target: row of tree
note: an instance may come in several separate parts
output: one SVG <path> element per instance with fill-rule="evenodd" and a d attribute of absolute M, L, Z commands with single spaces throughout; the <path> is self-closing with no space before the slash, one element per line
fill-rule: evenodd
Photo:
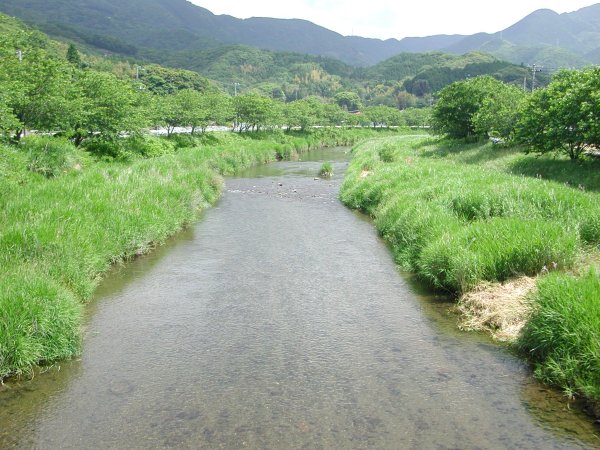
<path fill-rule="evenodd" d="M 4 63 L 0 66 L 0 131 L 6 139 L 19 140 L 26 130 L 59 133 L 70 138 L 78 145 L 90 137 L 111 139 L 123 133 L 136 133 L 145 128 L 165 126 L 169 135 L 178 127 L 191 127 L 191 132 L 204 131 L 211 124 L 230 125 L 240 131 L 257 130 L 270 127 L 305 128 L 318 125 L 327 126 L 373 126 L 384 127 L 410 125 L 422 126 L 428 124 L 428 111 L 415 109 L 400 111 L 396 108 L 383 106 L 363 108 L 360 112 L 354 111 L 362 106 L 358 95 L 346 91 L 329 100 L 314 96 L 287 103 L 258 92 L 252 92 L 232 97 L 222 92 L 194 72 L 151 66 L 145 68 L 140 77 L 140 68 L 136 66 L 133 76 L 119 76 L 110 72 L 94 70 L 82 63 L 76 49 L 70 46 L 64 58 L 51 57 L 44 48 L 29 45 L 27 34 L 0 41 L 0 57 Z"/>
<path fill-rule="evenodd" d="M 573 160 L 578 159 L 585 151 L 600 148 L 600 68 L 595 67 L 582 70 L 568 70 L 557 73 L 547 88 L 537 90 L 532 94 L 488 76 L 474 78 L 457 82 L 441 90 L 432 114 L 432 122 L 435 130 L 454 138 L 460 138 L 489 136 L 523 145 L 529 150 L 541 153 L 558 151 L 566 154 Z"/>

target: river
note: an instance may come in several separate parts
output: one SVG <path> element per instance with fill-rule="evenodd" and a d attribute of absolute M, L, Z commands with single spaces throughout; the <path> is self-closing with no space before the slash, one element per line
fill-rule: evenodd
<path fill-rule="evenodd" d="M 336 198 L 349 155 L 347 149 L 330 149 L 303 155 L 302 161 L 280 162 L 255 168 L 227 181 L 224 196 L 199 222 L 151 254 L 114 270 L 103 282 L 87 311 L 82 357 L 37 372 L 34 379 L 12 382 L 0 389 L 0 448 L 222 448 L 307 449 L 591 448 L 600 446 L 592 420 L 569 407 L 560 395 L 534 382 L 525 363 L 480 334 L 459 332 L 447 301 L 427 294 L 395 267 L 389 250 L 366 218 L 343 207 Z M 334 161 L 335 176 L 328 180 L 315 178 L 322 161 Z"/>

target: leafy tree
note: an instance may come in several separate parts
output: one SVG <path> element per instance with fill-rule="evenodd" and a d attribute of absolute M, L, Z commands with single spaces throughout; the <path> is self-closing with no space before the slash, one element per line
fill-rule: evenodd
<path fill-rule="evenodd" d="M 364 110 L 365 116 L 374 128 L 379 127 L 385 127 L 398 126 L 403 124 L 403 119 L 398 109 L 387 106 L 372 106 L 374 107 L 369 107 Z"/>
<path fill-rule="evenodd" d="M 197 73 L 189 70 L 168 68 L 153 64 L 142 67 L 135 67 L 136 72 L 135 75 L 148 91 L 160 95 L 173 94 L 180 90 L 192 89 L 201 92 L 205 92 L 211 90 L 210 81 Z"/>
<path fill-rule="evenodd" d="M 82 63 L 82 61 L 79 53 L 75 45 L 74 44 L 70 44 L 67 51 L 66 56 L 67 61 L 71 64 L 77 67 L 81 67 Z"/>
<path fill-rule="evenodd" d="M 335 102 L 342 108 L 348 111 L 356 111 L 362 109 L 362 101 L 357 93 L 353 92 L 344 91 L 336 94 L 334 98 Z"/>
<path fill-rule="evenodd" d="M 489 76 L 484 76 L 452 83 L 440 91 L 438 101 L 433 110 L 433 126 L 436 131 L 454 138 L 464 138 L 478 134 L 482 130 L 476 130 L 473 121 L 474 116 L 478 113 L 487 98 L 491 98 L 495 92 L 503 88 L 503 83 Z"/>
<path fill-rule="evenodd" d="M 474 115 L 472 119 L 474 129 L 476 134 L 493 136 L 508 140 L 512 139 L 515 131 L 516 125 L 520 117 L 520 109 L 527 96 L 521 88 L 511 85 L 500 83 L 495 90 L 485 97 L 479 109 Z"/>
<path fill-rule="evenodd" d="M 410 127 L 426 127 L 431 125 L 432 113 L 432 108 L 410 108 L 399 112 L 405 124 Z"/>
<path fill-rule="evenodd" d="M 216 92 L 203 93 L 201 101 L 208 113 L 209 124 L 216 124 L 223 125 L 231 122 L 235 115 L 232 100 L 228 95 L 214 91 Z"/>
<path fill-rule="evenodd" d="M 395 98 L 398 109 L 402 110 L 415 107 L 416 105 L 417 97 L 413 94 L 409 93 L 405 91 L 400 91 L 396 93 Z"/>
<path fill-rule="evenodd" d="M 243 131 L 254 130 L 258 131 L 260 128 L 277 125 L 281 118 L 282 107 L 281 103 L 269 98 L 253 93 L 249 93 L 235 97 L 233 101 L 236 117 L 236 122 L 240 132 Z"/>
<path fill-rule="evenodd" d="M 321 102 L 313 97 L 310 97 L 305 99 L 294 101 L 285 105 L 284 110 L 284 116 L 286 124 L 289 130 L 293 127 L 298 127 L 302 130 L 317 124 L 318 119 L 321 107 Z"/>
<path fill-rule="evenodd" d="M 319 110 L 319 116 L 318 114 L 319 123 L 323 125 L 330 125 L 335 126 L 342 125 L 347 115 L 347 113 L 336 103 L 324 103 Z"/>
<path fill-rule="evenodd" d="M 3 63 L 0 67 L 0 85 L 3 89 L 5 104 L 12 112 L 17 121 L 11 121 L 12 125 L 19 127 L 12 130 L 12 134 L 18 139 L 23 135 L 25 129 L 34 129 L 42 131 L 58 131 L 70 129 L 81 113 L 82 107 L 80 92 L 73 80 L 75 73 L 73 68 L 65 63 L 49 57 L 44 50 L 27 48 L 23 50 L 21 61 L 14 56 L 14 48 L 0 50 Z"/>
<path fill-rule="evenodd" d="M 22 129 L 23 125 L 19 122 L 18 118 L 14 115 L 12 110 L 6 103 L 4 99 L 0 99 L 0 137 L 4 140 L 9 139 L 12 135 L 12 130 Z"/>
<path fill-rule="evenodd" d="M 521 118 L 517 126 L 517 139 L 531 150 L 541 153 L 557 151 L 565 153 L 573 160 L 578 159 L 588 146 L 599 147 L 600 141 L 600 68 L 591 68 L 581 71 L 564 71 L 557 74 L 547 89 L 536 91 L 525 105 L 522 111 Z"/>
<path fill-rule="evenodd" d="M 74 137 L 77 144 L 81 143 L 85 138 L 96 134 L 102 139 L 113 139 L 123 132 L 132 133 L 138 132 L 149 122 L 149 115 L 144 102 L 146 98 L 127 81 L 121 80 L 111 74 L 92 71 L 86 71 L 81 73 L 77 81 L 77 85 L 81 90 L 84 100 L 84 111 L 79 117 L 74 129 Z"/>

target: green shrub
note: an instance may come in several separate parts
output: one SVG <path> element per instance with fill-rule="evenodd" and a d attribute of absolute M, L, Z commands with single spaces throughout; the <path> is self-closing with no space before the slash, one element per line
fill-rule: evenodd
<path fill-rule="evenodd" d="M 176 149 L 185 148 L 190 148 L 198 146 L 200 141 L 197 136 L 189 134 L 173 134 L 167 139 L 172 143 Z"/>
<path fill-rule="evenodd" d="M 141 156 L 147 158 L 159 157 L 160 156 L 172 154 L 175 152 L 176 144 L 169 140 L 157 137 L 145 136 L 133 136 L 124 140 L 123 145 L 124 152 L 137 156 Z"/>
<path fill-rule="evenodd" d="M 119 159 L 124 153 L 124 141 L 121 139 L 105 139 L 100 137 L 96 137 L 84 141 L 84 148 L 90 153 L 99 158 L 106 159 Z"/>
<path fill-rule="evenodd" d="M 22 146 L 23 151 L 27 154 L 28 160 L 28 168 L 33 172 L 38 173 L 47 177 L 55 177 L 73 170 L 80 170 L 86 158 L 84 152 L 74 146 L 71 142 L 64 138 L 41 136 L 33 136 L 23 139 Z"/>
<path fill-rule="evenodd" d="M 329 177 L 333 176 L 333 166 L 331 162 L 324 162 L 321 166 L 320 170 L 319 171 L 319 176 L 324 177 Z"/>
<path fill-rule="evenodd" d="M 544 382 L 561 387 L 569 394 L 581 394 L 594 401 L 600 401 L 600 279 L 594 271 L 590 271 L 587 275 L 580 278 L 558 273 L 549 274 L 538 282 L 538 291 L 534 298 L 536 305 L 532 316 L 523 331 L 518 342 L 518 347 L 528 354 L 534 364 L 536 376 Z"/>
<path fill-rule="evenodd" d="M 380 147 L 379 152 L 379 157 L 383 163 L 390 163 L 395 161 L 396 157 L 396 152 L 394 146 L 388 143 L 385 144 Z"/>

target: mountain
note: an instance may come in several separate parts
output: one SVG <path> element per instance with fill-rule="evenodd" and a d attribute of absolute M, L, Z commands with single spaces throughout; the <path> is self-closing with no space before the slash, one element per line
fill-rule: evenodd
<path fill-rule="evenodd" d="M 571 13 L 560 14 L 548 9 L 537 10 L 513 25 L 499 32 L 491 34 L 481 33 L 466 37 L 459 41 L 445 47 L 441 50 L 453 53 L 462 53 L 476 50 L 485 51 L 515 63 L 542 63 L 556 68 L 561 67 L 582 66 L 587 64 L 600 62 L 595 58 L 595 54 L 600 48 L 600 3 Z"/>
<path fill-rule="evenodd" d="M 241 19 L 226 15 L 215 15 L 208 10 L 183 0 L 0 0 L 0 11 L 34 24 L 51 35 L 76 40 L 101 49 L 122 54 L 134 55 L 150 50 L 167 52 L 205 50 L 223 45 L 240 44 L 268 50 L 295 52 L 334 58 L 355 66 L 370 66 L 402 52 L 418 53 L 436 51 L 460 54 L 475 51 L 485 51 L 517 64 L 543 63 L 553 67 L 578 66 L 600 62 L 600 4 L 562 14 L 546 9 L 536 11 L 506 29 L 493 34 L 479 33 L 472 35 L 438 35 L 430 37 L 381 40 L 353 36 L 347 37 L 305 20 L 293 19 L 275 19 L 260 17 Z"/>
<path fill-rule="evenodd" d="M 77 36 L 88 43 L 97 44 L 100 36 L 112 38 L 112 43 L 125 42 L 136 47 L 169 50 L 185 50 L 202 49 L 219 44 L 241 44 L 271 50 L 293 51 L 336 58 L 353 65 L 372 65 L 399 52 L 400 48 L 397 40 L 386 41 L 356 37 L 346 37 L 305 20 L 289 20 L 262 18 L 239 19 L 225 15 L 215 15 L 206 9 L 181 0 L 0 0 L 0 11 L 21 18 L 27 22 L 35 24 L 50 34 L 65 37 Z"/>

